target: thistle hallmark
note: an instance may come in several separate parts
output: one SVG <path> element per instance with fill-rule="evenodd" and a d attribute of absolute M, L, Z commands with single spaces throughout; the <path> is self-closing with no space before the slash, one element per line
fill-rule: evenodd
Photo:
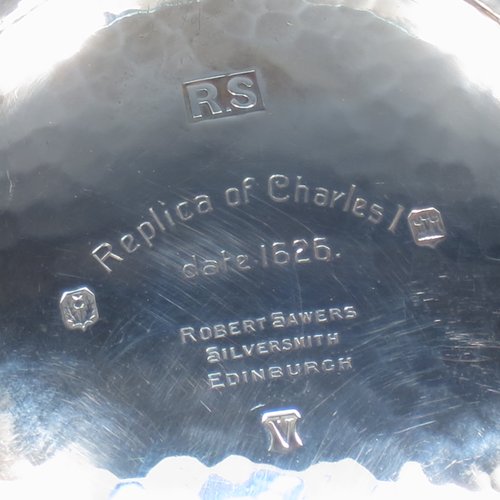
<path fill-rule="evenodd" d="M 66 328 L 73 330 L 79 329 L 84 331 L 89 327 L 95 324 L 98 320 L 99 316 L 94 293 L 86 287 L 83 287 L 78 289 L 64 292 L 61 296 L 60 303 L 60 309 L 63 322 Z"/>

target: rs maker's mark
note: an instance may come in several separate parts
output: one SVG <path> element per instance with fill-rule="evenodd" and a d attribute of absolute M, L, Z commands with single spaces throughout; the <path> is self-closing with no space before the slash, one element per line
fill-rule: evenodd
<path fill-rule="evenodd" d="M 256 71 L 247 71 L 186 82 L 183 85 L 183 91 L 189 118 L 193 121 L 199 121 L 247 113 L 264 109 L 262 98 L 258 84 Z"/>

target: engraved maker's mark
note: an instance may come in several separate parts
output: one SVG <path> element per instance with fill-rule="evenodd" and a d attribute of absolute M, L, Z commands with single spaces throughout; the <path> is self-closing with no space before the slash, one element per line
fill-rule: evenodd
<path fill-rule="evenodd" d="M 267 412 L 262 415 L 262 423 L 268 432 L 270 437 L 270 443 L 267 451 L 281 453 L 288 453 L 303 446 L 303 443 L 297 431 L 297 422 L 301 419 L 301 415 L 297 409 L 287 409 L 271 412 Z"/>
<path fill-rule="evenodd" d="M 190 121 L 199 121 L 247 113 L 264 109 L 263 103 L 255 70 L 247 71 L 191 81 L 183 83 L 183 92 Z"/>

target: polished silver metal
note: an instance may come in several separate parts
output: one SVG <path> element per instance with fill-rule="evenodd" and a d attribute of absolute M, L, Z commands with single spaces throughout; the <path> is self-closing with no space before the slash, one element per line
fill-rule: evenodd
<path fill-rule="evenodd" d="M 0 4 L 0 498 L 122 499 L 126 494 L 156 498 L 319 498 L 326 491 L 330 496 L 412 498 L 414 491 L 456 491 L 450 498 L 468 497 L 475 488 L 486 498 L 499 489 L 500 459 L 500 167 L 500 26 L 494 1 L 430 0 L 164 0 L 32 0 Z"/>

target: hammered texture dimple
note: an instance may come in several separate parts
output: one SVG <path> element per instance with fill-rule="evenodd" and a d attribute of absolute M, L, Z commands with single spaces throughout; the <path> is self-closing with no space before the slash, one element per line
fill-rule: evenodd
<path fill-rule="evenodd" d="M 496 178 L 494 149 L 497 118 L 486 96 L 468 107 L 467 86 L 457 77 L 459 71 L 449 59 L 395 27 L 382 23 L 370 14 L 297 3 L 285 12 L 266 11 L 261 3 L 250 12 L 243 7 L 227 9 L 223 3 L 207 2 L 187 8 L 169 8 L 155 16 L 138 15 L 121 21 L 89 40 L 78 58 L 61 66 L 39 92 L 41 96 L 24 105 L 22 111 L 8 116 L 9 126 L 2 140 L 11 145 L 5 160 L 12 175 L 57 168 L 58 182 L 42 191 L 25 182 L 20 185 L 12 208 L 30 206 L 42 195 L 55 203 L 58 198 L 68 196 L 71 180 L 88 185 L 100 181 L 104 184 L 111 161 L 104 140 L 106 132 L 112 131 L 116 139 L 113 147 L 126 153 L 128 135 L 147 128 L 151 139 L 143 149 L 155 149 L 160 120 L 166 115 L 175 116 L 163 133 L 167 145 L 176 147 L 176 156 L 184 155 L 192 143 L 183 123 L 182 104 L 176 97 L 178 82 L 194 76 L 213 73 L 216 67 L 236 69 L 250 63 L 266 72 L 266 85 L 277 127 L 284 129 L 281 137 L 293 138 L 292 123 L 308 121 L 317 133 L 311 137 L 311 151 L 321 151 L 321 144 L 331 136 L 362 134 L 363 148 L 371 163 L 384 161 L 384 154 L 412 150 L 423 157 L 411 157 L 416 164 L 430 157 L 450 162 L 471 161 L 482 151 L 481 186 L 490 185 Z M 309 112 L 306 117 L 298 105 L 285 106 L 295 96 L 286 92 L 289 80 L 310 89 L 305 97 Z M 253 137 L 252 142 L 268 146 L 258 130 L 245 131 L 245 136 Z M 73 153 L 72 162 L 61 171 L 65 148 Z M 339 103 L 334 112 L 322 105 L 327 99 Z M 212 129 L 198 141 L 216 141 Z M 233 16 L 246 27 L 233 29 Z M 163 100 L 160 110 L 158 96 L 173 96 Z M 75 111 L 69 118 L 66 113 L 68 107 Z M 214 16 L 212 3 L 221 13 Z M 297 142 L 289 140 L 289 150 Z M 361 163 L 350 168 L 363 169 Z M 344 159 L 339 150 L 338 161 Z"/>

